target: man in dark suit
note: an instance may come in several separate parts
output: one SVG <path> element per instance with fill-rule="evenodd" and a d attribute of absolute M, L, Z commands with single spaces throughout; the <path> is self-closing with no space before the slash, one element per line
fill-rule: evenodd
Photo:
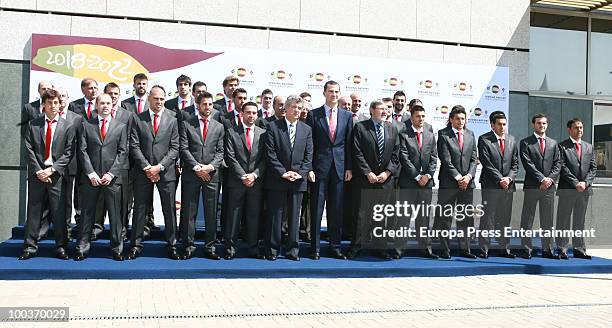
<path fill-rule="evenodd" d="M 126 99 L 121 102 L 121 107 L 135 114 L 139 114 L 144 111 L 148 111 L 149 107 L 148 101 L 146 96 L 148 85 L 148 77 L 143 73 L 139 73 L 133 76 L 133 80 L 134 96 L 130 97 Z"/>
<path fill-rule="evenodd" d="M 524 199 L 521 217 L 521 229 L 532 230 L 536 208 L 539 202 L 540 227 L 545 230 L 552 230 L 553 226 L 554 202 L 555 185 L 561 170 L 561 163 L 558 145 L 555 140 L 546 136 L 548 119 L 544 114 L 540 113 L 533 116 L 532 121 L 534 134 L 521 140 L 519 153 L 521 161 L 525 170 L 524 187 Z M 559 259 L 554 250 L 554 239 L 547 237 L 541 237 L 542 249 L 542 258 Z M 524 237 L 521 241 L 524 252 L 521 257 L 529 260 L 532 256 L 532 237 Z"/>
<path fill-rule="evenodd" d="M 261 98 L 261 106 L 262 106 L 258 111 L 258 119 L 263 120 L 267 119 L 268 117 L 273 116 L 272 109 L 273 97 L 273 93 L 270 89 L 266 89 L 262 91 Z"/>
<path fill-rule="evenodd" d="M 213 110 L 213 96 L 207 91 L 197 97 L 198 111 L 196 115 L 190 116 L 181 122 L 180 136 L 180 152 L 183 168 L 181 198 L 181 229 L 182 240 L 186 245 L 183 259 L 191 259 L 195 251 L 195 218 L 197 214 L 200 194 L 204 205 L 205 235 L 205 257 L 212 259 L 219 260 L 220 256 L 216 253 L 214 244 L 216 239 L 218 194 L 220 186 L 220 169 L 223 162 L 224 132 L 223 126 L 211 117 Z"/>
<path fill-rule="evenodd" d="M 405 111 L 406 103 L 406 96 L 404 92 L 399 90 L 394 93 L 393 98 L 393 108 L 394 110 L 392 119 L 398 122 L 406 124 L 410 117 L 409 113 Z"/>
<path fill-rule="evenodd" d="M 481 232 L 496 230 L 501 234 L 497 238 L 500 248 L 500 256 L 508 258 L 515 258 L 510 247 L 510 239 L 504 234 L 504 229 L 510 226 L 512 211 L 513 194 L 516 190 L 515 181 L 519 163 L 517 142 L 513 136 L 507 133 L 507 120 L 505 114 L 501 111 L 493 111 L 489 118 L 492 130 L 480 136 L 478 142 L 478 150 L 479 158 L 482 168 L 480 179 L 484 212 L 480 220 L 479 228 Z M 480 249 L 479 257 L 488 259 L 490 244 L 490 236 L 481 233 L 480 240 Z"/>
<path fill-rule="evenodd" d="M 164 107 L 173 111 L 174 111 L 178 119 L 182 121 L 182 110 L 194 104 L 195 99 L 191 94 L 192 81 L 189 76 L 184 75 L 180 75 L 176 81 L 177 93 L 178 93 L 177 97 L 170 99 L 165 102 Z"/>
<path fill-rule="evenodd" d="M 98 196 L 102 193 L 103 208 L 108 212 L 111 233 L 110 244 L 114 260 L 123 261 L 123 246 L 121 208 L 121 185 L 123 181 L 121 175 L 127 155 L 127 125 L 112 117 L 113 103 L 110 95 L 105 93 L 97 97 L 96 105 L 97 115 L 83 124 L 83 130 L 80 136 L 78 158 L 82 166 L 81 191 L 84 195 L 83 202 L 82 219 L 80 223 L 80 235 L 76 250 L 75 261 L 81 261 L 87 257 L 90 249 L 90 238 L 97 210 Z"/>
<path fill-rule="evenodd" d="M 425 110 L 421 105 L 411 107 L 410 124 L 400 136 L 400 157 L 401 169 L 399 185 L 401 191 L 399 196 L 409 202 L 407 204 L 420 204 L 424 206 L 431 204 L 432 200 L 432 187 L 436 184 L 433 178 L 437 165 L 438 159 L 436 141 L 433 132 L 425 128 Z M 418 247 L 422 256 L 426 258 L 437 259 L 437 255 L 433 253 L 431 248 L 430 239 L 427 234 L 430 224 L 430 218 L 429 213 L 424 213 L 420 211 L 415 220 L 415 225 Z"/>
<path fill-rule="evenodd" d="M 311 227 L 312 238 L 311 243 L 311 258 L 320 259 L 320 241 L 321 223 L 324 207 L 326 206 L 328 230 L 330 241 L 330 256 L 339 259 L 346 259 L 341 250 L 344 181 L 350 181 L 352 177 L 352 134 L 353 124 L 351 114 L 345 110 L 338 110 L 337 104 L 340 93 L 340 85 L 334 81 L 325 82 L 323 94 L 326 100 L 324 105 L 311 111 L 307 119 L 307 123 L 312 129 L 313 146 L 314 151 L 313 160 L 313 172 L 310 172 L 308 178 L 312 183 L 311 212 L 312 216 Z"/>
<path fill-rule="evenodd" d="M 54 225 L 54 232 L 56 248 L 56 257 L 65 260 L 69 259 L 66 251 L 67 243 L 65 212 L 65 193 L 63 180 L 67 172 L 70 161 L 73 155 L 75 131 L 73 126 L 58 115 L 60 104 L 60 94 L 55 90 L 51 89 L 44 92 L 41 98 L 43 106 L 44 115 L 29 122 L 25 138 L 26 155 L 28 162 L 28 193 L 27 216 L 23 252 L 19 259 L 26 260 L 36 255 L 38 248 L 38 243 L 40 224 L 44 209 L 48 208 L 51 221 Z"/>
<path fill-rule="evenodd" d="M 40 117 L 44 115 L 41 106 L 41 99 L 39 99 L 29 103 L 24 104 L 21 113 L 21 120 L 19 124 L 21 127 L 21 131 L 22 137 L 25 137 L 25 133 L 27 132 L 27 125 L 32 119 Z M 42 97 L 43 92 L 54 87 L 49 81 L 40 81 L 38 85 L 38 90 L 39 96 Z"/>
<path fill-rule="evenodd" d="M 279 119 L 283 119 L 285 116 L 285 108 L 284 110 L 285 99 L 283 96 L 277 95 L 278 96 L 274 96 L 272 104 L 272 105 L 273 110 L 274 114 L 265 119 L 263 121 L 266 127 L 272 122 Z"/>
<path fill-rule="evenodd" d="M 573 118 L 567 122 L 569 138 L 559 144 L 561 160 L 562 164 L 558 188 L 559 204 L 557 211 L 556 230 L 584 230 L 585 224 L 585 217 L 589 199 L 593 192 L 592 186 L 596 173 L 594 150 L 591 144 L 581 139 L 583 135 L 583 122 L 578 118 Z M 574 236 L 572 240 L 573 254 L 574 258 L 591 259 L 591 256 L 586 254 L 586 248 L 583 236 Z M 567 251 L 569 247 L 569 237 L 557 237 L 557 243 L 560 259 L 568 259 Z"/>
<path fill-rule="evenodd" d="M 298 240 L 299 224 L 298 217 L 303 193 L 306 189 L 306 176 L 312 169 L 313 145 L 311 127 L 298 120 L 303 106 L 303 101 L 299 96 L 292 95 L 287 97 L 285 104 L 286 117 L 272 122 L 268 127 L 265 148 L 267 160 L 264 186 L 266 190 L 267 216 L 265 237 L 266 259 L 274 261 L 280 253 L 281 245 L 281 235 L 282 219 L 285 214 L 288 219 L 288 235 L 286 244 L 287 248 L 285 257 L 291 260 L 299 261 L 299 251 Z"/>
<path fill-rule="evenodd" d="M 86 78 L 81 81 L 81 90 L 84 96 L 84 97 L 76 100 L 70 103 L 69 109 L 73 111 L 78 114 L 82 115 L 84 120 L 88 120 L 94 115 L 95 107 L 95 100 L 98 94 L 98 85 L 97 81 L 91 78 Z"/>
<path fill-rule="evenodd" d="M 79 189 L 80 183 L 78 180 L 79 169 L 78 171 L 78 162 L 76 154 L 78 151 L 78 138 L 82 130 L 82 116 L 68 110 L 69 104 L 69 98 L 67 90 L 64 88 L 56 88 L 60 96 L 60 107 L 58 115 L 74 126 L 75 133 L 74 144 L 75 154 L 72 158 L 69 165 L 68 170 L 64 178 L 64 188 L 66 195 L 65 199 L 66 201 L 65 205 L 66 225 L 68 237 L 70 239 L 70 228 L 72 216 L 72 209 L 75 208 L 75 222 L 78 226 L 81 211 Z M 44 225 L 41 221 L 41 233 Z"/>
<path fill-rule="evenodd" d="M 167 244 L 168 257 L 177 260 L 181 258 L 178 254 L 176 248 L 176 205 L 175 201 L 176 191 L 176 173 L 174 169 L 179 150 L 179 140 L 178 123 L 174 112 L 164 109 L 165 91 L 162 86 L 154 86 L 149 93 L 149 101 L 150 107 L 149 111 L 139 114 L 133 125 L 130 139 L 130 149 L 134 164 L 135 178 L 134 189 L 139 191 L 134 193 L 134 210 L 131 240 L 131 248 L 127 256 L 130 260 L 139 256 L 142 250 L 142 242 L 147 212 L 151 205 L 151 195 L 155 184 L 159 192 L 165 224 L 165 237 Z"/>
<path fill-rule="evenodd" d="M 233 103 L 231 98 L 235 89 L 239 87 L 240 80 L 235 76 L 231 75 L 226 77 L 225 77 L 222 84 L 224 92 L 224 97 L 214 102 L 214 109 L 220 112 L 219 116 L 225 116 L 228 112 L 232 112 L 236 107 Z"/>
<path fill-rule="evenodd" d="M 236 246 L 241 220 L 244 214 L 246 220 L 246 236 L 249 256 L 255 258 L 263 258 L 259 251 L 258 240 L 258 234 L 261 223 L 260 216 L 263 197 L 262 192 L 262 178 L 265 171 L 265 135 L 266 130 L 255 125 L 258 110 L 256 102 L 247 102 L 242 107 L 242 124 L 227 131 L 225 147 L 225 160 L 228 167 L 228 172 L 226 186 L 227 195 L 229 195 L 228 206 L 229 210 L 225 232 L 226 259 L 233 259 L 236 254 Z"/>
<path fill-rule="evenodd" d="M 442 208 L 450 206 L 457 209 L 457 205 L 464 206 L 473 203 L 473 190 L 475 186 L 473 179 L 476 173 L 477 159 L 477 145 L 473 132 L 465 128 L 466 122 L 466 113 L 464 107 L 456 104 L 451 111 L 450 115 L 451 127 L 438 131 L 437 149 L 441 163 L 439 175 L 439 192 L 438 203 Z M 473 259 L 477 257 L 470 250 L 470 238 L 467 233 L 468 228 L 473 226 L 473 217 L 465 213 L 456 213 L 458 234 L 460 256 Z M 452 217 L 438 212 L 434 221 L 434 226 L 441 230 L 451 231 Z M 441 249 L 440 258 L 450 259 L 449 236 L 440 236 Z"/>
<path fill-rule="evenodd" d="M 221 112 L 219 112 L 218 121 L 223 124 L 224 128 L 226 131 L 234 128 L 242 124 L 242 112 L 241 112 L 243 104 L 246 103 L 248 97 L 246 89 L 241 88 L 236 88 L 233 92 L 232 97 L 231 97 L 234 110 L 223 115 Z"/>
<path fill-rule="evenodd" d="M 187 117 L 185 116 L 191 115 L 191 116 L 195 115 L 198 110 L 197 105 L 197 101 L 196 101 L 199 95 L 205 93 L 203 92 L 207 92 L 207 87 L 205 83 L 201 81 L 195 81 L 197 82 L 193 83 L 192 90 L 193 104 L 183 109 L 182 114 L 182 119 L 186 119 Z M 180 129 L 180 125 L 179 123 L 179 127 Z"/>
<path fill-rule="evenodd" d="M 348 258 L 352 259 L 356 257 L 369 236 L 370 228 L 369 221 L 371 217 L 368 212 L 369 205 L 363 206 L 361 195 L 365 189 L 382 189 L 392 191 L 395 185 L 394 174 L 400 169 L 399 158 L 399 150 L 400 142 L 397 129 L 390 122 L 385 122 L 386 112 L 385 106 L 382 101 L 377 100 L 370 103 L 371 119 L 359 122 L 355 125 L 353 141 L 354 171 L 355 175 L 353 181 L 356 193 L 355 202 L 359 207 L 357 220 L 353 220 L 353 235 L 351 241 L 351 246 L 347 254 Z M 380 255 L 387 260 L 391 255 L 384 249 L 387 245 L 381 245 Z"/>

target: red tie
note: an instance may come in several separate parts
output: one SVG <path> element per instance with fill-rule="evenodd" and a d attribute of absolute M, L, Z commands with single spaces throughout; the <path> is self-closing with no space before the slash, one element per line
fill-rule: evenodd
<path fill-rule="evenodd" d="M 539 138 L 539 142 L 541 154 L 543 155 L 545 150 L 545 143 L 544 138 Z"/>
<path fill-rule="evenodd" d="M 49 159 L 51 155 L 52 134 L 52 125 L 57 122 L 54 118 L 54 120 L 48 120 L 47 118 L 47 126 L 45 138 L 45 160 Z"/>
<path fill-rule="evenodd" d="M 105 139 L 106 133 L 106 124 L 107 120 L 103 118 L 100 132 L 102 141 L 106 140 Z"/>
<path fill-rule="evenodd" d="M 579 160 L 581 160 L 581 146 L 580 142 L 577 142 L 576 144 L 575 142 L 576 152 Z"/>
<path fill-rule="evenodd" d="M 335 110 L 331 108 L 330 113 L 329 123 L 330 135 L 331 141 L 333 142 L 335 141 L 336 129 L 335 114 Z"/>
<path fill-rule="evenodd" d="M 239 112 L 237 116 L 237 126 L 238 126 L 242 125 L 241 114 L 241 112 Z"/>
<path fill-rule="evenodd" d="M 269 114 L 267 110 L 264 110 L 264 117 L 267 118 L 269 117 Z"/>
<path fill-rule="evenodd" d="M 202 138 L 203 142 L 205 142 L 207 134 L 208 128 L 208 120 L 206 119 L 201 119 L 201 122 L 202 120 L 204 126 L 202 132 Z"/>
<path fill-rule="evenodd" d="M 57 114 L 59 114 L 59 116 L 63 118 L 64 114 L 64 113 L 65 112 L 61 111 Z"/>
<path fill-rule="evenodd" d="M 142 112 L 142 99 L 138 99 L 138 105 L 137 110 L 139 114 Z"/>
<path fill-rule="evenodd" d="M 464 143 L 463 140 L 462 132 L 460 131 L 457 132 L 458 138 L 458 144 L 461 150 L 463 150 Z"/>
<path fill-rule="evenodd" d="M 90 101 L 88 104 L 87 111 L 87 115 L 88 119 L 91 118 L 92 110 L 92 104 Z"/>
<path fill-rule="evenodd" d="M 505 139 L 501 138 L 499 140 L 500 147 L 500 151 L 503 156 L 505 149 L 505 145 L 504 140 Z"/>
<path fill-rule="evenodd" d="M 182 100 L 182 105 L 181 109 L 184 109 L 186 106 L 186 100 Z"/>
<path fill-rule="evenodd" d="M 355 113 L 352 114 L 353 119 L 357 118 L 357 114 Z"/>
<path fill-rule="evenodd" d="M 416 132 L 418 146 L 420 150 L 422 149 L 422 145 L 421 132 Z"/>
<path fill-rule="evenodd" d="M 247 127 L 246 130 L 245 137 L 247 145 L 247 147 L 249 151 L 250 152 L 252 148 L 252 140 L 250 134 L 250 129 L 252 128 Z"/>
<path fill-rule="evenodd" d="M 233 110 L 232 106 L 232 102 L 231 99 L 228 99 L 227 107 L 227 111 L 230 112 L 234 111 Z"/>
<path fill-rule="evenodd" d="M 117 110 L 118 109 L 113 109 L 111 112 L 111 117 L 114 118 L 115 118 Z"/>
<path fill-rule="evenodd" d="M 400 122 L 401 118 L 401 115 L 400 114 L 396 114 L 396 121 Z"/>
<path fill-rule="evenodd" d="M 156 135 L 158 131 L 159 124 L 158 119 L 159 119 L 159 115 L 158 114 L 154 114 L 154 121 L 153 123 L 154 135 Z"/>

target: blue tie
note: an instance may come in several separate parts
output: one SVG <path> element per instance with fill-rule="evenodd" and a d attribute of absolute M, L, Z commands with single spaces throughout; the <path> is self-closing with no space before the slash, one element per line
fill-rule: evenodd
<path fill-rule="evenodd" d="M 382 127 L 379 123 L 375 125 L 376 129 L 377 146 L 378 150 L 378 162 L 379 166 L 382 166 L 383 161 L 384 143 L 383 132 Z"/>

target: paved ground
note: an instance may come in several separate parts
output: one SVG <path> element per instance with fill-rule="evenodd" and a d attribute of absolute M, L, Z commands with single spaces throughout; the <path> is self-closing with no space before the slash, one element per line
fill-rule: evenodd
<path fill-rule="evenodd" d="M 92 280 L 0 281 L 0 306 L 70 306 L 71 319 L 69 323 L 46 323 L 28 324 L 0 323 L 1 327 L 178 327 L 192 326 L 239 327 L 315 327 L 319 326 L 336 327 L 504 327 L 612 327 L 612 275 L 496 275 L 480 276 L 432 278 L 342 279 L 254 279 L 150 280 Z M 591 254 L 612 258 L 612 250 L 597 251 L 593 250 Z"/>

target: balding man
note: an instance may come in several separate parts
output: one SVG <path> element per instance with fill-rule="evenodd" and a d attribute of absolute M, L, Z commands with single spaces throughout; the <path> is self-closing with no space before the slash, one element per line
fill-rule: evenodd
<path fill-rule="evenodd" d="M 44 115 L 42 110 L 40 98 L 38 100 L 25 104 L 22 109 L 21 115 L 21 119 L 20 123 L 22 136 L 25 136 L 25 132 L 27 129 L 27 124 L 33 119 Z M 41 97 L 45 90 L 54 88 L 50 81 L 39 81 L 38 88 L 39 97 Z"/>

